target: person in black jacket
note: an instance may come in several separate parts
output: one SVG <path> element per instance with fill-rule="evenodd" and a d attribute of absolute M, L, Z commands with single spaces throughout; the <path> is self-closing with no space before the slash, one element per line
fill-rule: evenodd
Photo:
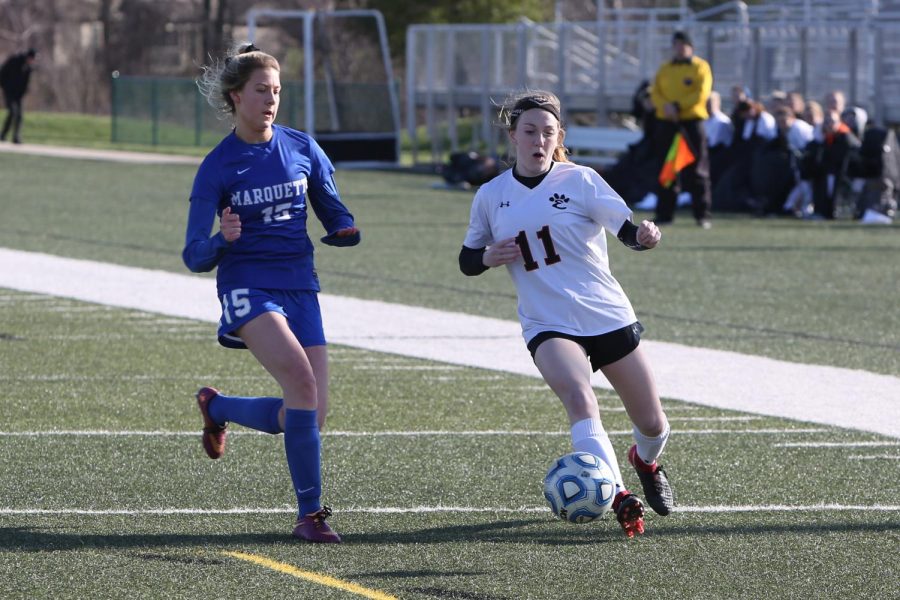
<path fill-rule="evenodd" d="M 8 113 L 0 135 L 0 141 L 5 141 L 7 135 L 12 128 L 12 143 L 21 143 L 20 132 L 23 114 L 22 107 L 22 100 L 27 91 L 30 77 L 36 57 L 36 51 L 32 48 L 25 52 L 12 55 L 0 67 L 0 83 Z"/>
<path fill-rule="evenodd" d="M 655 108 L 650 97 L 650 81 L 646 80 L 639 85 L 632 98 L 632 109 L 630 113 L 642 128 L 643 134 L 640 140 L 628 146 L 626 152 L 619 156 L 617 162 L 608 168 L 597 169 L 601 175 L 618 194 L 631 206 L 641 201 L 649 193 L 654 191 L 659 171 L 654 144 L 654 132 L 657 121 Z"/>
<path fill-rule="evenodd" d="M 823 139 L 810 142 L 806 148 L 801 163 L 801 174 L 803 179 L 811 182 L 813 194 L 814 213 L 811 218 L 832 220 L 836 217 L 838 196 L 848 184 L 848 167 L 856 158 L 859 152 L 860 142 L 847 125 L 840 120 L 840 113 L 835 110 L 827 110 L 824 117 L 823 130 Z"/>

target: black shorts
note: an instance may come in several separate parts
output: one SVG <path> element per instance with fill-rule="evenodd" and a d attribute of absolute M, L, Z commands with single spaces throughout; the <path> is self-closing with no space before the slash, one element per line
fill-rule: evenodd
<path fill-rule="evenodd" d="M 545 331 L 538 334 L 528 342 L 527 346 L 533 358 L 539 345 L 550 338 L 562 338 L 574 341 L 583 347 L 589 358 L 593 371 L 617 361 L 631 353 L 639 344 L 644 328 L 637 320 L 632 324 L 610 332 L 594 336 L 579 336 L 553 331 Z"/>

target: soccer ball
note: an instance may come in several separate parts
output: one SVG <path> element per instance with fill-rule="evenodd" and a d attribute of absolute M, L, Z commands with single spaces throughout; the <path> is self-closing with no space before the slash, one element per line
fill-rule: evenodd
<path fill-rule="evenodd" d="M 595 520 L 610 510 L 615 494 L 615 478 L 611 468 L 598 456 L 584 452 L 575 452 L 563 456 L 554 461 L 544 480 L 544 495 L 548 502 L 553 513 L 563 520 L 574 523 L 585 523 Z"/>

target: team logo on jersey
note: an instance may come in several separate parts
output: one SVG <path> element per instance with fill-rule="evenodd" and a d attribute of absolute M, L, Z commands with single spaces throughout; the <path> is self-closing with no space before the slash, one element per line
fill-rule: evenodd
<path fill-rule="evenodd" d="M 549 199 L 555 209 L 564 210 L 566 209 L 565 203 L 566 204 L 571 200 L 563 194 L 555 193 Z"/>
<path fill-rule="evenodd" d="M 284 199 L 305 196 L 308 186 L 307 178 L 304 177 L 300 179 L 275 185 L 236 191 L 231 193 L 230 201 L 232 206 L 249 206 L 261 204 L 267 204 Z M 290 203 L 286 205 L 290 207 Z"/>

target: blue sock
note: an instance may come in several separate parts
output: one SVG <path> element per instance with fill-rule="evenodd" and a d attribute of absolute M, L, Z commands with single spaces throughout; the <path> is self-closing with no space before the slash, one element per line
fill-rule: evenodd
<path fill-rule="evenodd" d="M 283 403 L 282 398 L 266 397 L 232 397 L 219 394 L 210 403 L 208 409 L 209 416 L 217 423 L 222 424 L 232 422 L 260 431 L 273 434 L 280 434 L 282 430 L 278 422 L 278 414 Z"/>
<path fill-rule="evenodd" d="M 320 509 L 321 483 L 321 445 L 315 410 L 304 410 L 286 409 L 284 439 L 287 461 L 299 505 L 299 518 Z"/>

